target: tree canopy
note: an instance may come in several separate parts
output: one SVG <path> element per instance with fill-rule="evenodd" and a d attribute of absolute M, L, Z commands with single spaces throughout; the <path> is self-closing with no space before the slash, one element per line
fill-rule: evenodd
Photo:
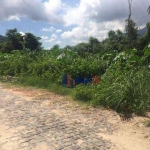
<path fill-rule="evenodd" d="M 39 51 L 41 48 L 41 43 L 38 41 L 42 38 L 34 36 L 32 33 L 27 33 L 25 34 L 23 40 L 24 38 L 24 43 L 25 47 L 33 51 Z"/>
<path fill-rule="evenodd" d="M 30 49 L 32 51 L 40 51 L 41 49 L 41 45 L 42 45 L 40 41 L 39 43 L 40 38 L 38 37 L 37 37 L 31 33 L 25 33 L 25 35 L 21 35 L 15 27 L 14 29 L 10 29 L 6 31 L 6 33 L 5 37 L 1 38 L 2 39 L 3 39 L 0 46 L 0 51 L 5 52 L 10 52 L 14 50 L 18 50 L 20 51 L 24 49 L 25 48 Z"/>

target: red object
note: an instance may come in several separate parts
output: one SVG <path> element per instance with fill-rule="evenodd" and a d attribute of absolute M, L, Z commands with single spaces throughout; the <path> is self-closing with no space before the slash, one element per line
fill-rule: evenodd
<path fill-rule="evenodd" d="M 70 76 L 71 75 L 67 74 L 67 86 L 70 86 Z"/>
<path fill-rule="evenodd" d="M 100 83 L 100 77 L 98 76 L 93 76 L 92 79 L 92 84 L 96 84 Z"/>
<path fill-rule="evenodd" d="M 75 85 L 75 80 L 73 78 L 72 80 L 69 74 L 67 74 L 67 86 L 70 87 L 74 87 Z"/>

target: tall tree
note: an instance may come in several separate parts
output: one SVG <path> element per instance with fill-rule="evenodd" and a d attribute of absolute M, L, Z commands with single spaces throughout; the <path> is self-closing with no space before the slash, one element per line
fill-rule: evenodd
<path fill-rule="evenodd" d="M 147 10 L 148 12 L 149 15 L 150 13 L 150 5 Z"/>
<path fill-rule="evenodd" d="M 131 18 L 132 12 L 132 0 L 128 0 L 129 10 L 129 15 L 128 20 L 132 19 Z"/>
<path fill-rule="evenodd" d="M 126 49 L 127 42 L 126 41 L 124 32 L 123 34 L 122 31 L 118 30 L 116 31 L 110 30 L 108 33 L 108 38 L 103 41 L 105 49 L 105 51 L 113 51 L 111 50 L 115 51 L 114 50 L 118 52 L 120 52 Z"/>
<path fill-rule="evenodd" d="M 23 45 L 23 39 L 20 33 L 18 33 L 16 28 L 12 29 L 10 29 L 6 31 L 5 39 L 2 43 L 1 46 L 1 51 L 6 52 L 11 52 L 13 50 L 22 50 L 23 46 L 22 43 Z"/>
<path fill-rule="evenodd" d="M 133 48 L 135 45 L 136 40 L 137 42 L 138 36 L 138 28 L 136 27 L 136 23 L 131 19 L 132 11 L 132 0 L 128 0 L 129 10 L 129 15 L 127 21 L 126 19 L 126 24 L 125 28 L 128 44 L 128 48 Z"/>
<path fill-rule="evenodd" d="M 74 51 L 76 51 L 79 55 L 84 57 L 86 52 L 89 52 L 90 51 L 89 46 L 89 44 L 87 43 L 81 42 L 83 43 L 80 43 L 75 46 L 74 47 Z"/>
<path fill-rule="evenodd" d="M 89 45 L 88 43 L 89 47 L 89 52 L 94 53 L 100 52 L 98 51 L 100 50 L 99 47 L 100 43 L 97 38 L 91 37 L 89 39 Z"/>
<path fill-rule="evenodd" d="M 126 34 L 128 38 L 129 41 L 133 42 L 137 40 L 138 36 L 138 27 L 137 27 L 135 22 L 134 21 L 130 19 L 130 20 L 127 19 L 126 21 L 127 23 L 125 27 Z"/>
<path fill-rule="evenodd" d="M 34 36 L 32 33 L 26 33 L 24 37 L 24 43 L 25 47 L 31 50 L 32 51 L 40 51 L 41 49 L 41 42 L 38 41 L 42 38 Z"/>
<path fill-rule="evenodd" d="M 56 44 L 49 50 L 59 50 L 60 46 L 57 44 Z"/>
<path fill-rule="evenodd" d="M 1 35 L 0 36 L 0 43 L 2 43 L 6 41 L 6 37 Z"/>
<path fill-rule="evenodd" d="M 12 29 L 10 29 L 6 31 L 6 35 L 7 41 L 8 43 L 12 44 L 12 48 L 14 48 L 11 50 L 21 50 L 23 48 L 22 44 L 23 40 L 21 34 L 19 33 L 18 32 L 16 28 Z"/>

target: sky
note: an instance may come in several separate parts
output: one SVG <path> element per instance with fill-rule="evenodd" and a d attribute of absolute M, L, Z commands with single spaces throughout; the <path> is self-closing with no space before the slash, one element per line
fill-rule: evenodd
<path fill-rule="evenodd" d="M 46 49 L 50 49 L 53 45 L 57 44 L 61 47 L 65 47 L 67 45 L 75 45 L 82 42 L 88 42 L 89 37 L 94 37 L 101 41 L 107 37 L 107 31 L 121 29 L 119 30 L 124 31 L 125 21 L 128 17 L 129 13 L 128 4 L 128 0 L 0 0 L 0 35 L 5 35 L 7 29 L 12 29 L 17 28 L 19 33 L 23 34 L 28 32 L 32 33 L 36 36 L 41 37 L 42 46 Z M 143 28 L 147 22 L 150 22 L 150 15 L 148 15 L 147 9 L 150 4 L 150 0 L 132 0 L 132 18 L 136 23 L 139 28 Z"/>

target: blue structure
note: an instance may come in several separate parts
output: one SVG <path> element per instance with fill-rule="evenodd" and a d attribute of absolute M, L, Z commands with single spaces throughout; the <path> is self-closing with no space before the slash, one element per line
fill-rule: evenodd
<path fill-rule="evenodd" d="M 65 86 L 69 87 L 73 87 L 78 84 L 82 84 L 86 85 L 87 84 L 98 84 L 100 81 L 100 77 L 98 76 L 87 76 L 83 77 L 85 76 L 81 77 L 77 77 L 74 79 L 73 80 L 69 74 L 66 74 L 62 76 L 62 85 Z"/>
<path fill-rule="evenodd" d="M 84 84 L 87 84 L 92 83 L 92 77 L 90 76 L 86 77 L 84 77 Z"/>
<path fill-rule="evenodd" d="M 75 82 L 77 84 L 84 84 L 84 77 L 76 77 Z"/>
<path fill-rule="evenodd" d="M 66 74 L 62 76 L 62 85 L 65 86 L 67 85 L 67 74 Z"/>

